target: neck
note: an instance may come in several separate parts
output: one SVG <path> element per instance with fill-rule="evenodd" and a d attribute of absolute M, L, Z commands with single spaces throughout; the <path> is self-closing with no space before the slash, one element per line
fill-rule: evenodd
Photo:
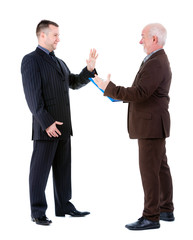
<path fill-rule="evenodd" d="M 163 46 L 159 45 L 155 46 L 154 46 L 148 54 L 148 55 L 154 52 L 155 51 L 159 50 L 163 48 Z"/>
<path fill-rule="evenodd" d="M 42 47 L 46 49 L 50 52 L 54 51 L 47 46 L 47 45 L 40 41 L 37 43 Z"/>

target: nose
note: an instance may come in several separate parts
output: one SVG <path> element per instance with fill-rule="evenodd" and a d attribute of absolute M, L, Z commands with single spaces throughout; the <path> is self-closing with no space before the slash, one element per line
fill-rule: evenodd
<path fill-rule="evenodd" d="M 139 44 L 143 44 L 143 40 L 141 39 L 139 43 Z"/>

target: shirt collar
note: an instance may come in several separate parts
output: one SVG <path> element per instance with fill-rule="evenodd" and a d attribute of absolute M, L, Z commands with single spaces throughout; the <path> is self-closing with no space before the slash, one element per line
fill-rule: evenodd
<path fill-rule="evenodd" d="M 39 45 L 38 44 L 38 48 L 42 50 L 47 54 L 49 55 L 50 51 L 49 53 L 49 50 Z"/>
<path fill-rule="evenodd" d="M 145 57 L 143 61 L 144 63 L 155 53 L 161 50 L 162 50 L 162 48 L 157 50 L 156 50 L 151 53 Z"/>

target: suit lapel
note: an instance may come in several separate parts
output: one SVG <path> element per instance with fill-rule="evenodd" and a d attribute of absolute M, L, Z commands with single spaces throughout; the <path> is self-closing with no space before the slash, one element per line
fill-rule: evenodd
<path fill-rule="evenodd" d="M 153 54 L 152 55 L 148 60 L 144 62 L 144 60 L 142 63 L 139 69 L 139 73 L 142 69 L 149 61 L 157 56 L 164 54 L 165 54 L 165 51 L 162 49 L 158 51 Z"/>
<path fill-rule="evenodd" d="M 56 64 L 50 57 L 51 56 L 47 56 L 49 55 L 47 54 L 42 50 L 38 48 L 36 48 L 37 53 L 43 57 L 43 59 L 53 66 L 63 77 L 63 74 L 60 68 L 58 68 Z"/>
<path fill-rule="evenodd" d="M 164 49 L 162 49 L 158 51 L 153 54 L 152 55 L 145 63 L 143 60 L 140 66 L 139 71 L 138 71 L 134 81 L 132 85 L 133 87 L 135 85 L 138 80 L 138 76 L 139 74 L 143 69 L 149 61 L 157 56 L 164 54 L 165 54 L 165 53 Z"/>

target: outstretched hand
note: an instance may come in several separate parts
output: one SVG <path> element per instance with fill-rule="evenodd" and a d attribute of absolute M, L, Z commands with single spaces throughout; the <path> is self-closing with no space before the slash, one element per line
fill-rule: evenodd
<path fill-rule="evenodd" d="M 106 81 L 102 79 L 96 75 L 95 76 L 94 81 L 98 86 L 100 88 L 105 91 L 106 88 L 110 81 L 111 74 L 108 74 L 107 76 L 107 80 Z"/>
<path fill-rule="evenodd" d="M 91 49 L 90 51 L 89 58 L 90 59 L 86 60 L 87 64 L 87 70 L 91 72 L 95 69 L 96 61 L 96 60 L 98 56 L 97 51 L 96 53 L 96 49 Z"/>

